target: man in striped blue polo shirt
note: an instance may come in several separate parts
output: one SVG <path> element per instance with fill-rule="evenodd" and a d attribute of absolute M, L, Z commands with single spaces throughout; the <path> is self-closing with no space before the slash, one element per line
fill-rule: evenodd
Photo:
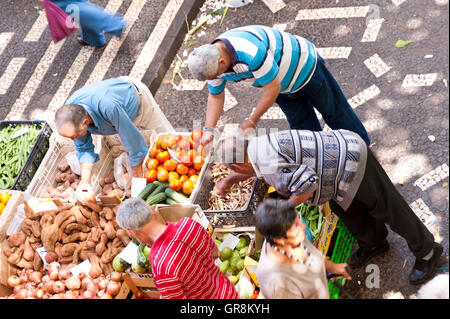
<path fill-rule="evenodd" d="M 264 26 L 252 25 L 229 30 L 217 37 L 213 42 L 199 47 L 190 53 L 187 62 L 192 75 L 199 80 L 208 80 L 209 94 L 207 106 L 203 143 L 209 143 L 213 137 L 211 132 L 216 125 L 223 110 L 225 95 L 224 90 L 227 81 L 236 82 L 249 79 L 253 80 L 253 87 L 264 87 L 264 92 L 252 114 L 240 125 L 240 129 L 255 128 L 258 121 L 265 112 L 276 102 L 285 113 L 291 129 L 307 129 L 319 132 L 322 128 L 313 108 L 317 109 L 322 115 L 326 123 L 333 129 L 345 129 L 358 133 L 369 146 L 370 140 L 364 127 L 351 107 L 331 73 L 327 69 L 323 60 L 317 53 L 313 44 L 304 38 Z"/>

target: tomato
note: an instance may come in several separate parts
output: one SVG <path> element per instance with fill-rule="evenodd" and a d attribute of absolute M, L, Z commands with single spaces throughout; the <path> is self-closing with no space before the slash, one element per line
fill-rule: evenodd
<path fill-rule="evenodd" d="M 194 142 L 200 142 L 201 139 L 203 134 L 202 130 L 198 129 L 192 132 L 191 137 Z"/>
<path fill-rule="evenodd" d="M 187 175 L 189 176 L 187 177 L 190 177 L 194 175 L 196 175 L 196 170 L 193 168 L 189 168 L 188 171 Z"/>
<path fill-rule="evenodd" d="M 189 181 L 184 182 L 182 186 L 182 192 L 186 195 L 190 195 L 192 192 L 194 188 L 194 183 L 192 181 L 188 180 Z"/>
<path fill-rule="evenodd" d="M 185 184 L 183 183 L 189 180 L 189 177 L 186 175 L 181 175 L 179 180 L 180 180 L 181 185 Z"/>
<path fill-rule="evenodd" d="M 182 156 L 181 161 L 182 164 L 188 167 L 189 167 L 193 164 L 193 160 L 190 156 L 186 154 L 187 155 Z"/>
<path fill-rule="evenodd" d="M 156 180 L 157 178 L 157 170 L 155 169 L 148 169 L 150 170 L 146 170 L 145 174 L 146 182 L 149 183 L 150 183 Z"/>
<path fill-rule="evenodd" d="M 204 163 L 204 159 L 203 157 L 198 155 L 198 156 L 195 157 L 193 167 L 197 170 L 201 170 L 202 167 Z"/>
<path fill-rule="evenodd" d="M 180 178 L 178 173 L 173 171 L 171 172 L 169 172 L 168 178 L 169 184 L 172 180 L 176 179 L 174 180 L 178 180 Z"/>
<path fill-rule="evenodd" d="M 170 134 L 166 135 L 165 136 L 161 142 L 161 148 L 165 150 L 168 148 L 173 148 L 176 144 L 177 142 L 176 137 Z"/>
<path fill-rule="evenodd" d="M 184 137 L 178 142 L 178 144 L 179 148 L 185 151 L 187 151 L 191 148 L 190 141 L 190 140 Z"/>
<path fill-rule="evenodd" d="M 188 169 L 185 165 L 180 163 L 181 164 L 177 164 L 176 172 L 180 175 L 186 175 L 188 173 Z"/>
<path fill-rule="evenodd" d="M 4 204 L 6 207 L 6 205 L 9 200 L 11 196 L 9 193 L 4 192 L 0 194 L 0 202 Z"/>
<path fill-rule="evenodd" d="M 193 175 L 189 177 L 189 180 L 194 183 L 195 186 L 195 182 L 196 183 L 198 179 L 198 175 Z"/>
<path fill-rule="evenodd" d="M 190 147 L 192 150 L 194 142 L 192 138 L 193 137 L 189 137 Z"/>
<path fill-rule="evenodd" d="M 162 168 L 158 171 L 157 176 L 158 181 L 163 182 L 167 181 L 169 172 L 164 168 Z"/>
<path fill-rule="evenodd" d="M 184 137 L 181 135 L 176 135 L 176 139 L 177 143 Z"/>
<path fill-rule="evenodd" d="M 159 163 L 163 164 L 166 161 L 170 159 L 170 155 L 168 151 L 164 151 L 162 152 L 161 152 L 156 155 L 156 159 L 157 159 Z"/>
<path fill-rule="evenodd" d="M 155 146 L 150 149 L 149 154 L 150 158 L 156 158 L 157 154 L 163 151 L 162 149 L 158 148 Z"/>
<path fill-rule="evenodd" d="M 174 189 L 172 190 L 178 191 L 180 190 L 182 186 L 179 180 L 178 179 L 174 179 L 170 182 L 169 183 L 169 188 Z"/>
<path fill-rule="evenodd" d="M 163 165 L 165 169 L 169 172 L 175 171 L 176 167 L 177 167 L 177 163 L 176 161 L 172 159 L 167 159 L 169 160 L 165 161 Z"/>
<path fill-rule="evenodd" d="M 157 159 L 153 158 L 147 160 L 147 167 L 149 170 L 156 169 L 159 165 L 159 161 Z"/>

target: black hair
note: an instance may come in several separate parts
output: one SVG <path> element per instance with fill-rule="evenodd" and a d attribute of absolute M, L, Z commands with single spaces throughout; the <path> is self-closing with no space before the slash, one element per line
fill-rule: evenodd
<path fill-rule="evenodd" d="M 271 245 L 275 245 L 274 239 L 281 238 L 287 238 L 286 232 L 291 228 L 295 221 L 297 214 L 294 203 L 285 200 L 267 199 L 259 205 L 257 209 L 255 219 L 256 223 L 256 227 L 258 230 Z"/>

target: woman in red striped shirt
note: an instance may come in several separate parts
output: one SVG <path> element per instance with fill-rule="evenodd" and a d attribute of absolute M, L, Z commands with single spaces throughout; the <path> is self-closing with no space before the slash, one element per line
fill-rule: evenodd
<path fill-rule="evenodd" d="M 157 220 L 156 211 L 143 200 L 138 198 L 129 198 L 121 204 L 116 215 L 116 220 L 119 226 L 128 231 L 130 235 L 151 248 L 149 260 L 152 264 L 152 272 L 155 284 L 164 299 L 236 299 L 238 295 L 234 286 L 225 275 L 221 273 L 219 267 L 213 262 L 219 255 L 217 247 L 205 229 L 198 223 L 190 218 L 182 218 L 178 222 L 162 224 Z"/>

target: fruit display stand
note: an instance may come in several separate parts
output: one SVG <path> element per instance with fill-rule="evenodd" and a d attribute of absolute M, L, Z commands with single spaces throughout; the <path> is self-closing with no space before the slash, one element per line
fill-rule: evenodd
<path fill-rule="evenodd" d="M 147 166 L 148 161 L 153 158 L 150 155 L 151 150 L 156 147 L 159 140 L 165 136 L 169 135 L 176 136 L 181 136 L 185 138 L 189 138 L 192 134 L 191 132 L 164 132 L 156 134 L 151 137 L 151 143 L 149 149 L 149 151 L 144 159 L 143 164 L 143 168 L 144 176 L 148 169 Z M 206 164 L 211 160 L 211 154 L 207 153 L 204 157 L 204 162 L 202 166 L 198 175 L 197 182 L 196 182 L 192 191 L 187 200 L 184 204 L 189 204 L 193 203 L 193 199 L 200 190 L 201 189 L 201 185 L 200 181 L 202 180 L 206 170 Z M 171 154 L 169 153 L 170 159 L 175 160 L 173 155 L 174 153 Z M 165 146 L 162 150 L 169 151 Z M 152 182 L 149 180 L 147 180 L 147 183 Z M 201 156 L 204 156 L 203 152 Z M 162 166 L 162 163 L 159 164 Z"/>

